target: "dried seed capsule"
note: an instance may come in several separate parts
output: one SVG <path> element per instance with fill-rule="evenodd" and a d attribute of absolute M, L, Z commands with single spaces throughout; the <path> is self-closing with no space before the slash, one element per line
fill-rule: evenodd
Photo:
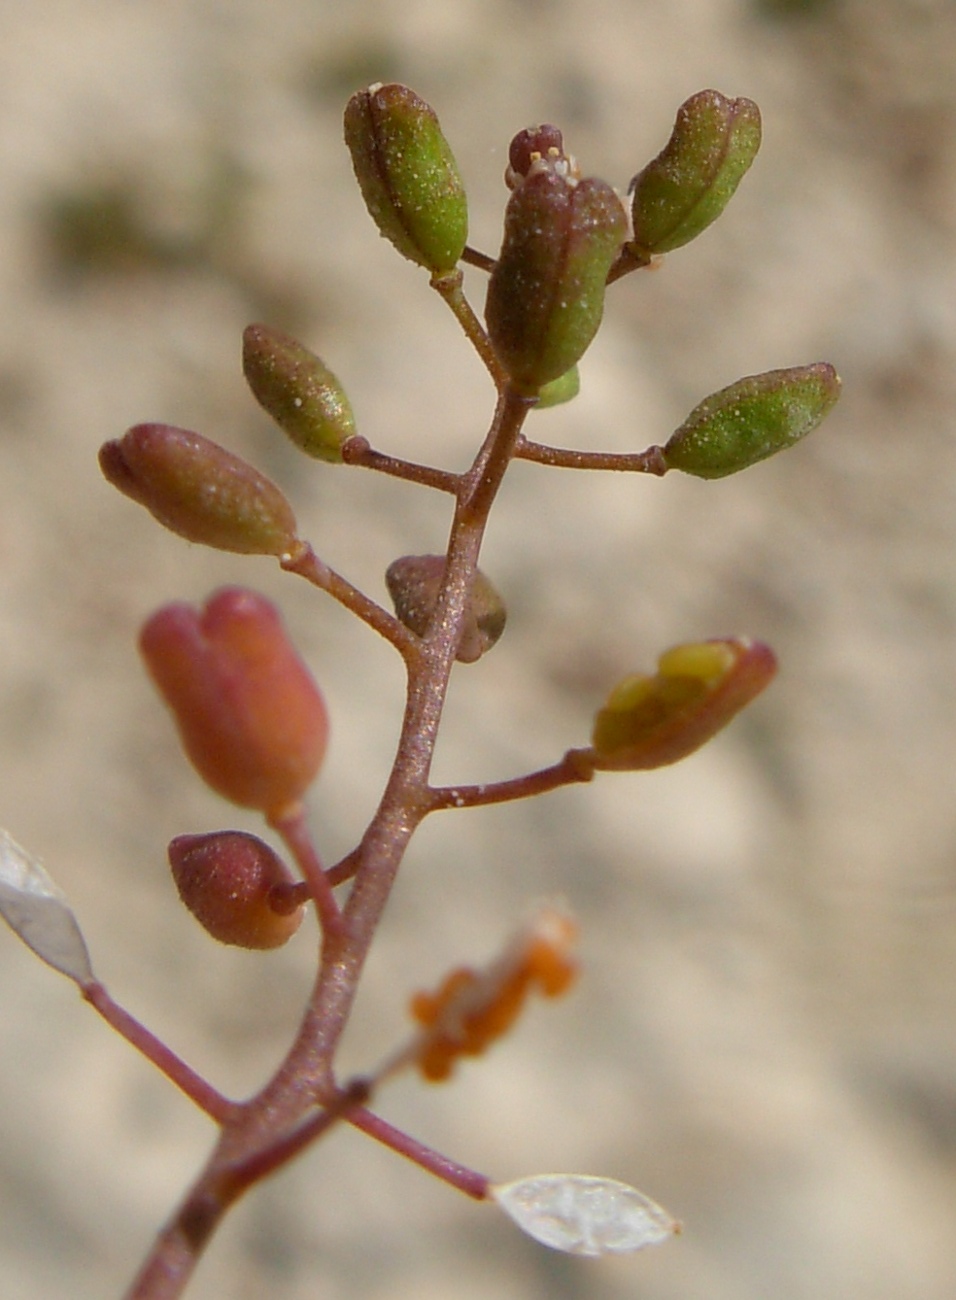
<path fill-rule="evenodd" d="M 598 770 L 647 770 L 674 763 L 696 750 L 719 731 L 770 682 L 776 670 L 776 658 L 768 646 L 746 638 L 726 638 L 674 647 L 661 655 L 655 675 L 636 675 L 623 679 L 611 692 L 604 706 L 595 716 L 590 760 Z"/>
<path fill-rule="evenodd" d="M 301 892 L 286 864 L 266 843 L 251 834 L 235 831 L 178 836 L 168 845 L 168 859 L 182 902 L 211 936 L 223 943 L 250 949 L 271 949 L 283 945 L 298 930 L 305 912 Z"/>
<path fill-rule="evenodd" d="M 105 443 L 99 452 L 99 463 L 105 478 L 127 496 L 145 506 L 161 524 L 188 540 L 231 552 L 283 556 L 297 545 L 296 523 L 292 508 L 279 488 L 245 461 L 197 433 L 160 423 L 135 425 L 120 439 Z"/>
<path fill-rule="evenodd" d="M 395 608 L 396 617 L 416 635 L 423 636 L 427 630 L 438 595 L 445 569 L 446 557 L 437 555 L 400 557 L 390 565 L 386 573 L 386 583 Z M 467 605 L 464 628 L 456 656 L 459 662 L 474 663 L 498 641 L 506 625 L 506 611 L 503 600 L 480 569 L 476 574 Z"/>
<path fill-rule="evenodd" d="M 406 257 L 438 275 L 454 270 L 462 254 L 467 238 L 467 200 L 458 168 L 433 109 L 410 89 L 399 84 L 377 85 L 352 95 L 344 114 L 345 139 L 366 205 L 380 232 Z"/>
<path fill-rule="evenodd" d="M 258 402 L 295 444 L 312 457 L 341 464 L 341 444 L 355 434 L 355 421 L 350 403 L 338 379 L 315 354 L 289 335 L 265 325 L 253 323 L 243 333 L 243 370 L 250 389 Z"/>
<path fill-rule="evenodd" d="M 807 366 L 776 370 L 744 378 L 704 399 L 662 448 L 666 466 L 701 478 L 710 479 L 731 475 L 793 445 L 817 426 L 839 398 L 841 382 L 833 367 L 826 363 L 815 363 Z"/>
<path fill-rule="evenodd" d="M 295 807 L 321 767 L 328 739 L 328 720 L 323 697 L 286 636 L 274 606 L 258 594 L 238 588 L 224 588 L 213 595 L 201 611 L 181 602 L 163 607 L 144 625 L 139 643 L 150 674 L 174 716 L 185 751 L 197 771 L 213 789 L 239 805 L 259 809 L 275 822 Z"/>
<path fill-rule="evenodd" d="M 578 182 L 552 168 L 532 169 L 514 191 L 506 209 L 503 246 L 489 282 L 485 313 L 490 339 L 514 385 L 523 393 L 535 396 L 543 386 L 561 377 L 576 364 L 594 337 L 602 317 L 606 279 L 612 261 L 626 235 L 626 215 L 616 192 L 602 181 L 590 177 Z"/>
<path fill-rule="evenodd" d="M 664 150 L 631 181 L 634 249 L 644 256 L 672 251 L 694 239 L 721 214 L 756 155 L 761 141 L 761 121 L 758 106 L 746 98 L 730 99 L 713 90 L 704 90 L 688 99 L 678 111 L 672 134 Z"/>

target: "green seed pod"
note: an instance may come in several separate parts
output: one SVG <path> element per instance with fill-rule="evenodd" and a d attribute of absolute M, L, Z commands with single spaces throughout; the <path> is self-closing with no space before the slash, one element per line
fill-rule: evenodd
<path fill-rule="evenodd" d="M 341 464 L 341 444 L 355 434 L 355 421 L 350 403 L 339 381 L 317 356 L 292 337 L 266 325 L 252 324 L 243 333 L 243 370 L 250 389 L 258 402 L 295 444 L 313 458 Z"/>
<path fill-rule="evenodd" d="M 631 181 L 634 250 L 646 256 L 671 251 L 694 239 L 721 214 L 756 155 L 761 141 L 761 121 L 758 106 L 746 98 L 728 99 L 715 90 L 704 90 L 688 99 L 678 111 L 672 134 L 664 150 Z"/>
<path fill-rule="evenodd" d="M 426 633 L 435 606 L 445 569 L 446 557 L 437 555 L 402 556 L 391 564 L 386 573 L 386 584 L 394 604 L 396 618 L 419 637 Z M 506 610 L 503 600 L 485 575 L 478 570 L 468 601 L 464 628 L 456 656 L 459 662 L 468 663 L 475 662 L 497 642 L 506 626 Z"/>
<path fill-rule="evenodd" d="M 538 401 L 535 409 L 539 410 L 569 402 L 577 396 L 580 390 L 580 379 L 578 367 L 575 365 L 563 375 L 545 385 L 539 390 Z"/>
<path fill-rule="evenodd" d="M 649 770 L 674 763 L 696 750 L 720 730 L 769 683 L 776 671 L 776 658 L 768 646 L 746 638 L 727 638 L 675 646 L 660 656 L 655 675 L 631 675 L 617 684 L 595 717 L 590 758 L 595 770 Z"/>
<path fill-rule="evenodd" d="M 345 109 L 345 139 L 366 206 L 379 230 L 406 257 L 438 275 L 453 271 L 462 255 L 467 237 L 467 200 L 457 165 L 432 108 L 407 87 L 397 84 L 375 85 L 354 94 Z"/>
<path fill-rule="evenodd" d="M 544 385 L 560 378 L 576 364 L 592 340 L 602 319 L 607 272 L 626 235 L 626 215 L 616 192 L 604 182 L 590 177 L 579 182 L 542 160 L 513 191 L 506 210 L 503 246 L 489 282 L 485 313 L 491 342 L 516 388 L 527 395 L 536 395 Z"/>
<path fill-rule="evenodd" d="M 281 556 L 297 547 L 296 522 L 290 505 L 279 488 L 245 461 L 197 433 L 162 424 L 142 424 L 129 429 L 123 438 L 105 443 L 99 452 L 99 464 L 106 479 L 131 499 L 145 506 L 161 524 L 189 541 L 232 552 Z"/>
<path fill-rule="evenodd" d="M 668 469 L 677 469 L 700 478 L 711 479 L 731 475 L 789 447 L 811 432 L 821 421 L 839 397 L 841 382 L 832 365 L 824 363 L 771 371 L 739 380 L 702 401 L 663 447 L 663 458 Z"/>

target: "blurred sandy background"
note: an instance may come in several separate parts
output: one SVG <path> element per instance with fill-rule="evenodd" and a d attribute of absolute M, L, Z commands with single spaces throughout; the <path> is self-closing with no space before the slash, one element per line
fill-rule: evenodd
<path fill-rule="evenodd" d="M 956 1291 L 956 262 L 956 9 L 949 0 L 350 0 L 2 0 L 0 17 L 0 824 L 45 859 L 82 918 L 98 973 L 115 995 L 228 1092 L 259 1085 L 293 1030 L 311 975 L 309 937 L 270 957 L 216 949 L 174 900 L 163 847 L 178 832 L 255 824 L 194 782 L 136 659 L 134 633 L 156 604 L 240 580 L 275 596 L 327 692 L 336 730 L 330 764 L 312 803 L 318 839 L 329 862 L 352 846 L 375 802 L 395 738 L 402 678 L 391 654 L 337 609 L 269 564 L 189 549 L 104 485 L 95 466 L 97 445 L 142 418 L 182 423 L 244 452 L 289 489 L 305 530 L 328 560 L 376 595 L 393 556 L 442 547 L 448 504 L 411 487 L 299 460 L 246 395 L 237 360 L 241 327 L 259 318 L 301 334 L 347 382 L 365 435 L 382 448 L 460 469 L 486 426 L 490 385 L 420 273 L 393 254 L 366 220 L 339 134 L 344 99 L 371 79 L 405 79 L 436 106 L 470 185 L 473 243 L 496 250 L 508 138 L 531 121 L 556 120 L 585 168 L 622 185 L 665 143 L 678 103 L 705 85 L 755 98 L 764 112 L 764 151 L 723 221 L 658 272 L 617 285 L 574 406 L 535 417 L 538 437 L 560 443 L 635 449 L 663 439 L 701 397 L 744 373 L 826 358 L 840 368 L 846 396 L 829 423 L 796 451 L 725 483 L 617 479 L 518 467 L 505 488 L 484 565 L 509 598 L 511 625 L 498 650 L 456 680 L 436 775 L 442 781 L 512 776 L 581 743 L 607 684 L 683 638 L 747 631 L 774 643 L 784 670 L 774 689 L 709 750 L 663 774 L 613 777 L 527 805 L 435 818 L 415 843 L 383 928 L 345 1052 L 346 1069 L 374 1064 L 404 1033 L 406 997 L 457 961 L 485 959 L 535 898 L 564 895 L 582 920 L 585 978 L 568 1002 L 535 1008 L 511 1039 L 444 1089 L 396 1084 L 381 1109 L 420 1137 L 501 1179 L 554 1168 L 604 1173 L 637 1183 L 686 1221 L 684 1239 L 651 1254 L 598 1264 L 556 1256 L 358 1134 L 344 1130 L 248 1200 L 216 1241 L 189 1294 L 226 1300 L 769 1300 L 951 1300 Z M 6 1300 L 116 1298 L 212 1139 L 207 1123 L 9 935 L 0 934 L 0 1290 Z"/>

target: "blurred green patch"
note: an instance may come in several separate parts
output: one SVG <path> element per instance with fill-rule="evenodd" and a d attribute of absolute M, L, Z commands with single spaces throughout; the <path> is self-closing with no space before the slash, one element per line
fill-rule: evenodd
<path fill-rule="evenodd" d="M 821 15 L 836 8 L 839 0 L 753 0 L 754 8 L 758 16 L 779 19 L 806 17 Z"/>

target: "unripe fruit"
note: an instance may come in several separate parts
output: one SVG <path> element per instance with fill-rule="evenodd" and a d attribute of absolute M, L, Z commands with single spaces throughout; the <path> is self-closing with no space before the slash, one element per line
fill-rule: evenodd
<path fill-rule="evenodd" d="M 267 844 L 251 834 L 235 831 L 179 836 L 168 845 L 168 859 L 177 888 L 185 906 L 214 938 L 223 943 L 250 949 L 271 949 L 283 945 L 299 929 L 304 913 L 301 882 L 297 883 L 285 863 Z"/>
<path fill-rule="evenodd" d="M 695 408 L 662 449 L 667 469 L 677 469 L 700 478 L 713 479 L 736 473 L 796 443 L 816 427 L 839 398 L 841 382 L 833 367 L 826 362 L 773 371 L 741 379 L 708 397 Z"/>
<path fill-rule="evenodd" d="M 151 423 L 134 426 L 120 439 L 105 443 L 98 454 L 102 474 L 125 495 L 145 506 L 161 524 L 188 540 L 231 552 L 284 556 L 298 545 L 294 512 L 279 488 L 245 461 L 197 433 L 167 425 Z"/>
<path fill-rule="evenodd" d="M 573 368 L 592 341 L 602 319 L 607 273 L 627 233 L 626 213 L 614 189 L 594 177 L 576 181 L 561 168 L 542 163 L 532 164 L 528 176 L 516 186 L 507 206 L 503 244 L 489 282 L 485 313 L 490 341 L 516 389 L 532 396 Z"/>
<path fill-rule="evenodd" d="M 289 335 L 265 325 L 253 323 L 243 333 L 243 366 L 245 377 L 256 400 L 295 444 L 313 458 L 341 464 L 341 444 L 355 434 L 355 420 L 349 400 L 337 378 L 315 354 Z"/>
<path fill-rule="evenodd" d="M 674 250 L 695 238 L 721 214 L 756 156 L 761 140 L 761 118 L 756 104 L 746 98 L 730 99 L 713 90 L 704 90 L 688 99 L 678 111 L 672 134 L 664 150 L 631 181 L 633 238 L 630 247 L 645 257 Z"/>
<path fill-rule="evenodd" d="M 595 717 L 589 761 L 598 770 L 647 770 L 674 763 L 695 751 L 719 731 L 770 682 L 776 671 L 776 658 L 768 646 L 748 638 L 727 638 L 675 646 L 660 656 L 655 675 L 633 675 L 619 682 Z"/>
<path fill-rule="evenodd" d="M 432 108 L 409 88 L 398 84 L 376 85 L 354 94 L 345 109 L 345 139 L 368 211 L 382 234 L 406 257 L 438 275 L 455 270 L 467 240 L 467 199 L 457 165 Z"/>
<path fill-rule="evenodd" d="M 402 556 L 391 564 L 386 573 L 386 584 L 393 601 L 396 617 L 416 635 L 423 636 L 427 631 L 438 596 L 445 570 L 446 557 L 437 555 Z M 466 607 L 464 625 L 456 656 L 458 661 L 464 663 L 475 662 L 497 642 L 504 630 L 507 615 L 503 600 L 486 576 L 479 569 L 476 573 Z"/>

